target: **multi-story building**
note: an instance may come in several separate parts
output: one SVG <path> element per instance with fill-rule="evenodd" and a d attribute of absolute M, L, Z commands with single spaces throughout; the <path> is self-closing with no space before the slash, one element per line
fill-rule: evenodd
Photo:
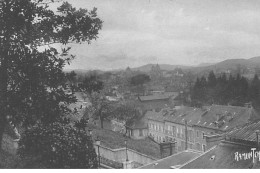
<path fill-rule="evenodd" d="M 148 111 L 146 116 L 148 121 L 148 135 L 158 142 L 176 141 L 177 151 L 182 151 L 186 149 L 193 149 L 201 151 L 205 151 L 208 149 L 206 140 L 206 136 L 210 136 L 216 134 L 222 134 L 228 130 L 240 125 L 242 125 L 252 120 L 259 119 L 259 117 L 253 109 L 253 108 L 230 106 L 214 105 L 202 108 L 182 107 L 175 109 L 164 109 L 158 112 L 152 111 Z"/>

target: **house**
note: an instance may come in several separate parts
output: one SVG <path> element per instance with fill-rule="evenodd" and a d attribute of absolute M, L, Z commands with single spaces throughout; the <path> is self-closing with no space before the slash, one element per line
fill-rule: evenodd
<path fill-rule="evenodd" d="M 148 127 L 144 116 L 141 116 L 137 118 L 132 120 L 133 121 L 129 121 L 125 126 L 126 126 L 126 131 L 129 137 L 133 138 L 134 139 L 143 139 L 147 137 L 148 135 Z"/>
<path fill-rule="evenodd" d="M 218 142 L 220 142 L 222 134 L 236 127 L 236 126 L 240 126 L 256 119 L 259 119 L 259 115 L 251 108 L 231 106 L 215 105 L 200 108 L 184 107 L 184 106 L 173 109 L 170 108 L 164 109 L 158 112 L 154 111 L 148 111 L 146 114 L 149 129 L 148 134 L 151 137 L 156 141 L 160 142 L 167 141 L 177 141 L 177 150 L 182 151 L 186 149 L 194 149 L 200 151 L 205 151 L 211 148 L 213 140 L 215 134 L 221 134 L 215 138 L 218 138 Z"/>
<path fill-rule="evenodd" d="M 217 168 L 224 169 L 237 169 L 260 168 L 260 163 L 259 154 L 260 156 L 259 147 L 259 136 L 258 138 L 260 127 L 260 121 L 250 123 L 234 128 L 225 134 L 224 140 L 219 144 L 206 152 L 202 155 L 182 166 L 181 169 L 219 169 Z"/>
<path fill-rule="evenodd" d="M 163 108 L 171 106 L 174 106 L 174 100 L 178 95 L 178 93 L 176 92 L 162 92 L 164 93 L 151 94 L 153 95 L 139 96 L 138 99 L 139 103 L 138 103 L 140 108 L 141 106 L 144 111 L 149 110 L 161 110 Z"/>
<path fill-rule="evenodd" d="M 147 137 L 148 135 L 148 127 L 144 116 L 140 116 L 126 122 L 124 120 L 120 120 L 116 119 L 111 120 L 111 124 L 112 130 L 113 131 L 119 132 L 125 134 L 133 139 L 143 139 Z"/>
<path fill-rule="evenodd" d="M 203 153 L 201 152 L 189 149 L 170 156 L 156 161 L 149 164 L 143 166 L 138 169 L 173 169 L 181 167 L 181 166 L 199 156 Z"/>

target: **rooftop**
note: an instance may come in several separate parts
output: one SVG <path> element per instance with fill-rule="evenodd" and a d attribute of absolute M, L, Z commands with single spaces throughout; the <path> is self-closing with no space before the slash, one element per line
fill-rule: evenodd
<path fill-rule="evenodd" d="M 218 145 L 207 151 L 207 152 L 191 161 L 179 168 L 182 169 L 242 169 L 255 168 L 259 168 L 259 161 L 255 161 L 255 163 L 254 164 L 252 158 L 246 160 L 242 159 L 236 160 L 235 157 L 237 152 L 241 154 L 246 153 L 250 153 L 251 151 L 251 147 L 239 145 L 223 142 Z"/>
<path fill-rule="evenodd" d="M 231 138 L 238 139 L 246 141 L 256 141 L 256 131 L 259 130 L 260 130 L 260 121 L 256 121 L 256 122 L 247 123 L 247 124 L 237 127 L 233 129 L 226 133 L 226 137 Z"/>
<path fill-rule="evenodd" d="M 102 129 L 100 128 L 95 126 L 91 126 L 92 129 L 93 127 L 93 138 L 96 139 L 97 137 L 98 136 L 101 141 L 101 145 L 112 149 L 116 149 L 125 147 L 125 139 L 127 139 L 127 147 L 134 150 L 144 154 L 151 157 L 156 158 L 160 158 L 160 154 L 159 145 L 155 143 L 149 139 L 145 139 L 135 140 L 130 138 L 126 138 L 123 134 L 111 131 L 112 130 Z"/>
<path fill-rule="evenodd" d="M 185 121 L 187 121 L 187 124 L 191 126 L 196 126 L 209 128 L 213 129 L 217 129 L 223 131 L 227 131 L 237 126 L 240 126 L 253 120 L 259 119 L 260 117 L 252 108 L 233 106 L 215 105 L 211 105 L 213 106 L 209 106 L 201 108 L 186 107 L 182 107 L 178 109 L 163 109 L 159 112 L 148 111 L 147 114 L 148 119 L 159 121 L 167 121 L 176 123 L 181 124 L 185 124 Z"/>
<path fill-rule="evenodd" d="M 152 94 L 154 95 L 140 96 L 139 95 L 139 100 L 141 101 L 145 101 L 160 100 L 167 100 L 171 97 L 169 95 L 161 94 Z"/>
<path fill-rule="evenodd" d="M 181 166 L 191 160 L 201 155 L 202 153 L 202 152 L 191 150 L 186 150 L 182 152 L 181 152 L 165 158 L 161 159 L 149 164 L 142 167 L 139 168 L 141 169 L 164 169 L 177 168 Z"/>

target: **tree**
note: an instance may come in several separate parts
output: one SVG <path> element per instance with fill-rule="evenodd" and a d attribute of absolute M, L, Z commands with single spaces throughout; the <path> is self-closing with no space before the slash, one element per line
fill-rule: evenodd
<path fill-rule="evenodd" d="M 77 73 L 76 75 L 75 71 L 70 71 L 72 72 L 66 73 L 66 78 L 68 81 L 70 85 L 70 87 L 73 93 L 74 91 L 75 93 L 76 85 L 76 79 Z"/>
<path fill-rule="evenodd" d="M 66 78 L 62 70 L 65 64 L 70 62 L 75 56 L 69 54 L 69 43 L 80 43 L 84 42 L 91 43 L 91 40 L 96 39 L 99 31 L 102 26 L 102 21 L 97 17 L 96 8 L 90 11 L 83 9 L 78 10 L 72 7 L 69 3 L 65 2 L 59 7 L 57 13 L 55 13 L 47 7 L 51 3 L 55 0 L 1 0 L 0 5 L 0 99 L 0 140 L 2 141 L 3 131 L 10 120 L 16 125 L 22 125 L 26 128 L 29 128 L 38 122 L 46 124 L 56 121 L 62 116 L 69 113 L 68 104 L 76 101 L 74 96 L 64 93 L 63 85 Z M 61 52 L 52 46 L 55 44 L 63 44 Z"/>
<path fill-rule="evenodd" d="M 89 93 L 89 95 L 94 92 L 100 92 L 104 87 L 104 85 L 102 81 L 98 78 L 97 74 L 92 74 L 89 76 L 85 77 L 85 79 L 83 81 L 82 87 L 83 91 L 87 92 L 88 95 Z"/>
<path fill-rule="evenodd" d="M 248 92 L 249 97 L 252 102 L 253 106 L 259 108 L 260 98 L 260 82 L 259 78 L 257 74 L 256 73 L 252 81 L 251 82 L 249 89 L 249 94 Z"/>
<path fill-rule="evenodd" d="M 114 117 L 120 120 L 124 120 L 126 123 L 127 124 L 132 120 L 141 114 L 139 112 L 134 105 L 126 104 L 128 103 L 124 103 L 122 104 L 116 105 L 118 106 L 114 109 L 113 114 Z"/>
<path fill-rule="evenodd" d="M 217 83 L 217 80 L 215 75 L 213 71 L 211 71 L 208 76 L 208 86 L 211 87 L 215 87 Z"/>
<path fill-rule="evenodd" d="M 18 152 L 24 162 L 20 167 L 27 168 L 57 168 L 62 169 L 67 168 L 80 169 L 97 168 L 97 157 L 92 141 L 91 137 L 86 135 L 86 134 L 83 130 L 75 129 L 72 125 L 56 122 L 46 125 L 38 124 L 30 129 L 25 131 L 19 143 L 19 148 Z M 29 162 L 25 162 L 26 159 Z"/>
<path fill-rule="evenodd" d="M 130 83 L 130 84 L 136 87 L 138 91 L 138 92 L 142 92 L 144 95 L 144 89 L 145 91 L 144 86 L 144 84 L 152 80 L 150 78 L 148 75 L 144 74 L 139 74 L 137 75 L 136 75 L 132 77 L 131 76 Z"/>
<path fill-rule="evenodd" d="M 93 92 L 90 97 L 90 100 L 91 104 L 90 108 L 85 108 L 88 110 L 89 110 L 93 119 L 99 119 L 101 124 L 101 128 L 103 128 L 104 122 L 105 119 L 111 116 L 114 108 L 112 103 L 105 97 L 103 93 L 101 93 Z"/>

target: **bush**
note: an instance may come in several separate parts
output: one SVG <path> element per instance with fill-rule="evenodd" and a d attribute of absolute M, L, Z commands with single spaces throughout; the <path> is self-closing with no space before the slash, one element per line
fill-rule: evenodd
<path fill-rule="evenodd" d="M 28 130 L 23 134 L 19 144 L 18 154 L 27 161 L 24 165 L 24 167 L 29 168 L 37 168 L 41 167 L 50 168 L 89 168 L 98 168 L 97 156 L 90 136 L 87 136 L 83 130 L 79 130 L 70 125 L 56 122 L 46 126 L 40 124 Z"/>

